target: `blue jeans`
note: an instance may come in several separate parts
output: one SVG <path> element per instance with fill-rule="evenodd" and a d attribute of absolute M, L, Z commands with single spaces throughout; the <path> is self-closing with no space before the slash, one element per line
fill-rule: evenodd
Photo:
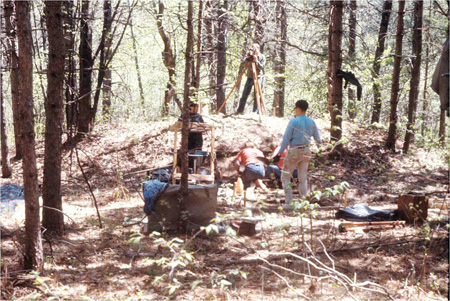
<path fill-rule="evenodd" d="M 247 78 L 242 95 L 240 99 L 239 104 L 237 111 L 239 113 L 243 113 L 247 100 L 248 97 L 251 91 L 254 84 L 253 78 L 248 78 L 247 76 Z M 254 94 L 253 112 L 258 112 L 257 102 Z M 261 92 L 263 89 L 263 83 L 264 81 L 262 76 L 259 80 L 258 78 L 261 89 Z"/>
<path fill-rule="evenodd" d="M 276 180 L 280 180 L 282 171 L 278 165 L 268 165 L 266 169 L 266 177 L 270 179 Z M 294 178 L 298 178 L 298 169 L 294 169 L 292 177 Z"/>
<path fill-rule="evenodd" d="M 252 184 L 250 183 L 255 181 L 258 179 L 263 179 L 265 175 L 265 168 L 263 165 L 257 164 L 248 164 L 245 168 L 245 169 L 241 175 L 242 181 L 243 181 L 244 189 L 247 189 Z"/>

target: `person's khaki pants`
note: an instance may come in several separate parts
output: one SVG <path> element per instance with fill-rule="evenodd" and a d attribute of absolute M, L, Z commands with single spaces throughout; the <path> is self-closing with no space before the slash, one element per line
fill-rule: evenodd
<path fill-rule="evenodd" d="M 294 148 L 289 150 L 287 155 L 284 160 L 282 173 L 281 174 L 281 180 L 283 188 L 285 192 L 285 203 L 288 204 L 292 201 L 293 197 L 292 186 L 291 180 L 293 171 L 298 167 L 298 189 L 300 197 L 306 195 L 308 191 L 307 174 L 308 169 L 311 156 L 311 151 L 307 146 L 302 148 Z"/>

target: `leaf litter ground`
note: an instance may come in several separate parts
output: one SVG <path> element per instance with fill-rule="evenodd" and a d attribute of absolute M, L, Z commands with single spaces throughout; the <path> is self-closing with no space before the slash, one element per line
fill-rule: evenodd
<path fill-rule="evenodd" d="M 311 220 L 309 213 L 303 218 L 279 209 L 280 194 L 273 184 L 267 192 L 256 189 L 253 200 L 244 209 L 242 200 L 234 194 L 232 187 L 237 178 L 229 164 L 245 142 L 251 140 L 268 154 L 270 142 L 280 142 L 288 120 L 264 116 L 260 124 L 256 115 L 225 117 L 221 115 L 204 119 L 216 125 L 216 144 L 218 163 L 224 183 L 219 191 L 218 212 L 229 219 L 250 214 L 265 219 L 258 224 L 256 236 L 199 235 L 194 238 L 190 235 L 161 234 L 166 242 L 178 237 L 189 244 L 178 261 L 165 243 L 144 235 L 136 245 L 130 244 L 130 237 L 141 230 L 144 215 L 141 184 L 145 179 L 145 170 L 170 165 L 173 151 L 173 133 L 166 131 L 172 120 L 142 124 L 112 125 L 98 127 L 88 138 L 78 145 L 81 166 L 87 175 L 100 209 L 103 227 L 99 228 L 93 200 L 81 173 L 74 152 L 66 151 L 63 158 L 63 210 L 66 215 L 66 235 L 59 238 L 47 236 L 43 243 L 45 258 L 45 272 L 39 276 L 21 271 L 24 239 L 24 207 L 17 207 L 14 213 L 3 214 L 1 226 L 1 245 L 2 299 L 33 298 L 41 299 L 56 298 L 106 300 L 198 299 L 214 300 L 221 299 L 286 299 L 341 300 L 345 299 L 446 300 L 448 293 L 448 209 L 429 208 L 430 227 L 415 226 L 363 233 L 338 231 L 339 220 L 335 220 L 336 207 L 343 207 L 344 195 L 320 199 L 316 217 Z M 412 192 L 426 194 L 432 202 L 448 204 L 448 154 L 436 149 L 414 148 L 409 156 L 383 149 L 384 133 L 380 130 L 344 122 L 344 134 L 348 140 L 341 155 L 335 158 L 314 156 L 308 179 L 314 189 L 325 189 L 346 181 L 350 186 L 346 195 L 348 206 L 363 202 L 375 209 L 396 209 L 397 195 Z M 14 178 L 1 180 L 3 184 L 21 184 L 21 163 L 13 162 Z M 299 256 L 322 262 L 329 270 L 322 271 L 305 263 Z M 329 140 L 328 121 L 316 120 L 325 141 Z M 342 281 L 344 276 L 359 284 L 369 282 L 377 284 L 356 288 Z M 38 143 L 38 168 L 42 173 L 43 159 L 43 142 Z M 205 135 L 205 149 L 210 143 L 210 135 Z M 194 255 L 190 262 L 184 254 Z M 172 245 L 174 251 L 183 246 Z M 372 288 L 382 292 L 375 292 L 363 288 Z"/>

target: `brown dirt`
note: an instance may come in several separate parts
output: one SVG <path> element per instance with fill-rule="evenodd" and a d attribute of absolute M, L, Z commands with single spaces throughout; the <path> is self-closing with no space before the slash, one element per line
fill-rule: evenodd
<path fill-rule="evenodd" d="M 145 170 L 170 164 L 173 135 L 166 130 L 171 121 L 153 122 L 149 124 L 112 125 L 100 127 L 78 146 L 81 164 L 88 177 L 99 206 L 103 225 L 100 230 L 92 199 L 72 151 L 64 153 L 63 192 L 63 209 L 66 215 L 66 234 L 59 238 L 49 237 L 44 241 L 45 267 L 41 283 L 36 283 L 36 276 L 22 271 L 22 252 L 24 236 L 24 209 L 20 207 L 12 214 L 2 216 L 1 231 L 1 245 L 2 299 L 47 299 L 53 296 L 70 299 L 119 300 L 131 299 L 135 300 L 166 299 L 171 285 L 179 286 L 170 297 L 174 299 L 294 299 L 301 293 L 311 299 L 326 300 L 350 299 L 352 294 L 357 300 L 388 299 L 386 294 L 345 286 L 335 278 L 342 274 L 359 283 L 370 281 L 382 287 L 368 286 L 374 289 L 386 290 L 395 300 L 446 300 L 448 293 L 448 210 L 429 208 L 430 232 L 421 225 L 381 231 L 339 233 L 338 228 L 340 221 L 334 218 L 335 210 L 325 208 L 342 206 L 344 197 L 340 195 L 319 201 L 322 208 L 312 220 L 312 244 L 309 213 L 301 219 L 295 214 L 278 210 L 277 192 L 273 187 L 268 194 L 257 189 L 256 200 L 245 209 L 239 199 L 233 195 L 232 184 L 236 178 L 228 165 L 230 158 L 238 152 L 245 141 L 252 140 L 266 153 L 270 142 L 280 140 L 288 120 L 266 117 L 259 123 L 256 115 L 234 117 L 212 116 L 205 120 L 216 124 L 216 141 L 218 164 L 224 176 L 224 188 L 219 191 L 218 205 L 225 221 L 253 212 L 254 216 L 264 217 L 255 236 L 199 235 L 192 239 L 190 235 L 162 234 L 166 242 L 176 237 L 189 242 L 186 251 L 194 256 L 191 262 L 181 253 L 183 265 L 174 268 L 172 276 L 179 282 L 169 282 L 170 267 L 157 265 L 152 260 L 176 260 L 168 245 L 145 235 L 136 246 L 129 243 L 130 236 L 142 229 L 143 203 L 140 184 L 145 178 Z M 413 192 L 426 194 L 432 201 L 448 203 L 448 156 L 438 150 L 412 149 L 412 156 L 389 152 L 383 148 L 384 132 L 344 122 L 344 132 L 348 140 L 339 158 L 315 157 L 309 175 L 311 184 L 317 188 L 325 189 L 346 181 L 351 185 L 347 193 L 348 204 L 365 203 L 376 209 L 396 209 L 396 197 L 401 194 Z M 294 256 L 306 256 L 313 260 L 304 243 L 311 245 L 317 259 L 329 267 L 335 266 L 332 274 L 315 269 Z M 13 162 L 14 177 L 0 182 L 21 185 L 21 162 Z M 328 140 L 328 121 L 317 120 L 323 139 Z M 43 171 L 43 142 L 38 147 L 38 168 Z M 261 203 L 266 203 L 269 209 L 261 210 Z M 195 289 L 191 289 L 191 283 L 200 281 Z M 185 245 L 172 246 L 173 250 L 178 250 Z M 320 240 L 329 252 L 323 252 Z M 285 280 L 296 290 L 288 289 Z M 207 135 L 205 148 L 210 144 Z"/>

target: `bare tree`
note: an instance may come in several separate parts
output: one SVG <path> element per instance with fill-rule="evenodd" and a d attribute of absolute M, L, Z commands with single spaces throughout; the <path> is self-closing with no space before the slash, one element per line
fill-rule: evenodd
<path fill-rule="evenodd" d="M 227 19 L 228 1 L 224 1 L 223 6 L 218 9 L 218 23 L 217 30 L 218 34 L 217 43 L 217 77 L 216 100 L 216 109 L 218 110 L 222 105 L 225 100 L 225 90 L 226 68 L 226 54 L 227 48 L 226 44 L 227 36 Z M 223 112 L 226 113 L 226 107 L 224 107 Z"/>
<path fill-rule="evenodd" d="M 0 118 L 1 126 L 0 124 L 1 130 L 1 156 L 2 174 L 2 178 L 7 178 L 11 177 L 12 173 L 11 168 L 9 157 L 8 138 L 7 133 L 6 117 L 5 110 L 3 88 L 3 80 L 4 60 L 3 43 L 0 46 Z M 4 26 L 3 21 L 3 8 L 0 13 L 0 29 L 2 33 Z M 0 37 L 3 38 L 3 36 Z"/>
<path fill-rule="evenodd" d="M 145 96 L 143 88 L 141 72 L 140 71 L 139 59 L 138 55 L 137 46 L 137 40 L 134 33 L 133 27 L 132 18 L 130 18 L 130 22 L 129 24 L 132 41 L 132 45 L 134 53 L 134 58 L 137 75 L 139 91 L 140 93 L 140 98 L 144 120 L 146 119 L 145 100 Z"/>
<path fill-rule="evenodd" d="M 412 44 L 412 67 L 409 96 L 408 113 L 408 122 L 407 122 L 405 138 L 403 149 L 404 153 L 408 152 L 411 141 L 414 137 L 415 125 L 415 118 L 419 93 L 421 60 L 422 56 L 421 54 L 422 50 L 423 12 L 423 0 L 416 0 L 414 4 L 414 22 Z"/>
<path fill-rule="evenodd" d="M 15 155 L 14 159 L 19 160 L 23 158 L 23 152 L 21 148 L 20 123 L 19 120 L 19 84 L 20 80 L 19 73 L 18 58 L 16 36 L 16 25 L 14 13 L 14 1 L 5 0 L 3 3 L 5 21 L 6 41 L 6 50 L 10 72 L 11 92 L 11 96 L 13 116 L 14 137 L 15 143 Z"/>
<path fill-rule="evenodd" d="M 65 37 L 65 48 L 68 50 L 66 54 L 66 74 L 65 105 L 66 125 L 69 142 L 72 139 L 77 122 L 77 107 L 76 98 L 78 89 L 77 88 L 77 79 L 75 42 L 76 24 L 74 15 L 75 7 L 73 0 L 63 2 L 64 11 Z"/>
<path fill-rule="evenodd" d="M 92 73 L 93 61 L 94 63 L 92 52 L 92 31 L 90 21 L 90 9 L 89 7 L 90 1 L 83 0 L 81 4 L 80 29 L 80 34 L 79 55 L 80 59 L 79 66 L 80 64 L 79 87 L 79 95 L 77 103 L 78 105 L 78 116 L 77 120 L 78 122 L 76 140 L 80 139 L 90 132 L 93 125 L 91 115 L 92 115 L 91 104 Z"/>
<path fill-rule="evenodd" d="M 11 177 L 12 173 L 9 157 L 8 138 L 7 131 L 4 100 L 3 89 L 3 70 L 0 70 L 0 109 L 1 131 L 1 156 L 2 174 L 2 178 L 7 178 Z M 3 58 L 1 56 L 0 62 L 3 62 Z M 3 64 L 1 64 L 0 68 L 3 69 Z"/>
<path fill-rule="evenodd" d="M 49 233 L 53 233 L 58 235 L 62 235 L 64 231 L 64 216 L 62 212 L 61 185 L 62 128 L 63 124 L 64 77 L 65 59 L 65 48 L 60 46 L 65 44 L 64 40 L 65 36 L 61 1 L 45 1 L 45 15 L 47 27 L 49 48 L 47 75 L 47 95 L 45 105 L 46 116 L 45 139 L 44 174 L 43 181 L 43 202 L 44 206 L 42 223 Z"/>
<path fill-rule="evenodd" d="M 202 42 L 203 35 L 202 37 L 203 25 L 203 1 L 199 0 L 199 5 L 197 31 L 197 48 L 195 72 L 195 78 L 194 82 L 196 90 L 198 96 L 198 92 L 200 85 L 201 77 L 200 72 L 201 66 L 202 50 L 203 40 Z"/>
<path fill-rule="evenodd" d="M 105 62 L 103 67 L 104 67 L 103 73 L 104 75 L 102 91 L 103 92 L 102 105 L 102 114 L 105 119 L 110 120 L 111 116 L 112 95 L 112 91 L 111 87 L 112 83 L 112 73 L 110 67 L 110 65 L 106 63 L 109 59 L 111 53 L 112 41 L 112 34 L 111 29 L 113 20 L 112 13 L 112 8 L 110 0 L 105 0 L 103 9 L 104 17 L 103 27 L 104 37 L 104 47 L 101 49 L 100 60 Z"/>
<path fill-rule="evenodd" d="M 2 178 L 7 178 L 11 177 L 12 173 L 9 155 L 8 140 L 6 119 L 4 99 L 3 88 L 3 72 L 5 68 L 4 59 L 3 42 L 0 45 L 0 116 L 1 138 L 1 156 L 2 174 Z M 4 29 L 3 14 L 4 10 L 0 7 L 0 37 L 3 41 L 4 37 L 3 36 Z"/>
<path fill-rule="evenodd" d="M 373 64 L 373 82 L 374 102 L 371 123 L 380 122 L 381 104 L 382 104 L 381 89 L 379 81 L 380 70 L 381 66 L 381 58 L 383 54 L 385 48 L 385 44 L 392 7 L 392 0 L 386 0 L 383 5 L 383 9 L 379 33 L 377 46 L 375 54 L 375 58 Z"/>
<path fill-rule="evenodd" d="M 112 38 L 116 32 L 111 30 L 111 23 L 114 19 L 117 9 L 121 2 L 117 2 L 114 12 L 114 15 L 110 18 L 103 18 L 106 23 L 103 27 L 102 33 L 98 47 L 93 56 L 92 39 L 92 29 L 91 29 L 89 1 L 83 0 L 81 5 L 80 36 L 79 57 L 80 55 L 80 85 L 78 103 L 78 131 L 75 142 L 91 131 L 94 126 L 100 98 L 100 92 L 102 88 L 105 72 L 112 60 L 118 48 L 130 21 L 133 9 L 137 5 L 135 0 L 130 6 L 127 20 L 124 23 L 123 31 L 119 36 L 118 40 L 113 50 L 106 52 L 105 46 L 108 36 Z M 94 94 L 93 100 L 91 105 L 92 81 L 92 74 L 94 62 L 100 52 L 99 69 L 97 77 L 97 83 Z"/>
<path fill-rule="evenodd" d="M 395 145 L 397 137 L 397 108 L 399 96 L 400 74 L 401 69 L 402 51 L 402 46 L 404 31 L 404 23 L 405 5 L 405 1 L 400 0 L 399 3 L 397 23 L 396 43 L 395 50 L 394 65 L 393 72 L 392 87 L 390 101 L 390 117 L 388 135 L 386 142 L 386 147 L 392 150 L 395 150 Z"/>
<path fill-rule="evenodd" d="M 356 29 L 357 19 L 356 15 L 357 9 L 357 0 L 351 0 L 349 4 L 349 46 L 348 55 L 350 62 L 350 66 L 353 71 L 355 64 L 356 42 Z M 349 117 L 352 121 L 356 116 L 355 92 L 351 85 L 349 85 L 348 90 L 348 103 L 347 108 Z"/>
<path fill-rule="evenodd" d="M 25 200 L 25 230 L 26 238 L 24 260 L 24 269 L 43 270 L 43 253 L 41 237 L 40 214 L 39 210 L 38 187 L 35 145 L 34 117 L 33 112 L 33 82 L 32 41 L 30 17 L 30 1 L 16 1 L 16 7 L 17 27 L 18 31 L 17 35 L 18 39 L 19 55 L 19 67 L 20 83 L 19 88 L 20 94 L 19 117 L 20 115 L 23 157 L 23 176 Z"/>
<path fill-rule="evenodd" d="M 169 76 L 166 88 L 163 109 L 162 115 L 167 116 L 169 112 L 169 105 L 172 99 L 173 99 L 181 110 L 182 108 L 182 103 L 178 98 L 176 92 L 176 63 L 175 56 L 171 44 L 170 38 L 163 25 L 162 21 L 164 13 L 165 7 L 163 1 L 158 1 L 158 11 L 155 11 L 157 27 L 164 44 L 163 59 L 164 65 L 166 66 Z"/>
<path fill-rule="evenodd" d="M 191 93 L 191 78 L 192 64 L 194 57 L 193 49 L 194 45 L 193 12 L 193 2 L 188 0 L 187 33 L 187 38 L 185 56 L 185 60 L 186 64 L 185 69 L 184 88 L 184 92 L 182 116 L 182 135 L 180 152 L 181 166 L 181 174 L 179 196 L 179 211 L 182 217 L 180 220 L 179 230 L 183 232 L 186 228 L 186 221 L 183 213 L 185 212 L 186 208 L 185 200 L 188 194 L 188 159 L 187 152 L 189 129 L 189 105 Z"/>
<path fill-rule="evenodd" d="M 330 131 L 331 141 L 337 142 L 341 139 L 342 133 L 342 78 L 337 75 L 337 70 L 341 69 L 342 61 L 341 51 L 342 33 L 343 1 L 330 1 L 329 29 L 328 46 L 328 68 L 327 72 L 328 94 L 328 107 L 331 117 L 331 126 Z M 342 149 L 342 144 L 339 143 L 334 150 L 338 151 Z"/>
<path fill-rule="evenodd" d="M 274 110 L 274 115 L 280 117 L 284 116 L 285 97 L 286 65 L 286 58 L 287 28 L 286 0 L 281 0 L 276 2 L 276 20 L 277 24 L 276 28 L 279 39 L 276 44 L 275 49 L 274 65 L 275 79 L 275 86 L 273 106 Z"/>
<path fill-rule="evenodd" d="M 255 24 L 254 31 L 253 39 L 254 41 L 252 42 L 259 44 L 260 46 L 260 51 L 263 52 L 264 48 L 264 31 L 265 27 L 264 25 L 265 17 L 263 9 L 261 6 L 262 5 L 261 1 L 250 1 L 253 6 L 253 20 Z"/>
<path fill-rule="evenodd" d="M 207 0 L 205 6 L 205 15 L 204 20 L 205 32 L 206 40 L 205 51 L 207 59 L 208 71 L 208 76 L 210 91 L 209 91 L 212 102 L 211 107 L 215 109 L 217 101 L 215 101 L 216 95 L 215 88 L 216 90 L 216 66 L 217 62 L 216 57 L 214 42 L 214 38 L 216 35 L 216 25 L 213 19 L 213 15 L 214 7 L 211 0 Z"/>
<path fill-rule="evenodd" d="M 133 9 L 137 2 L 135 2 L 129 6 L 128 18 L 125 24 L 124 29 L 114 50 L 106 51 L 106 43 L 107 39 L 112 39 L 113 34 L 111 30 L 113 19 L 114 21 L 114 16 L 108 16 L 111 11 L 111 5 L 108 0 L 104 1 L 104 22 L 100 42 L 93 58 L 92 59 L 92 65 L 99 53 L 100 53 L 99 66 L 99 70 L 97 76 L 97 83 L 94 95 L 92 108 L 89 105 L 90 113 L 90 122 L 89 120 L 90 127 L 94 126 L 97 113 L 98 109 L 98 105 L 100 100 L 100 92 L 101 92 L 105 76 L 105 72 L 109 67 L 110 63 L 127 27 L 131 21 L 131 17 Z M 115 14 L 116 13 L 121 2 L 122 1 L 118 1 L 114 10 Z"/>

